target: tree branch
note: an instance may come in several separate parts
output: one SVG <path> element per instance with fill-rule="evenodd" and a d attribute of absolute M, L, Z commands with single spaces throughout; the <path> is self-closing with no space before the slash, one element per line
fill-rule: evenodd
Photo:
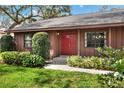
<path fill-rule="evenodd" d="M 16 22 L 16 18 L 15 20 L 4 8 L 0 7 L 1 10 L 7 15 L 14 21 Z"/>

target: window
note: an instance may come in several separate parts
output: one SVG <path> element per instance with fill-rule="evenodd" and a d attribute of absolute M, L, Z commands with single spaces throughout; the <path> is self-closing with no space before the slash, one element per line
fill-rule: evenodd
<path fill-rule="evenodd" d="M 31 48 L 32 46 L 32 34 L 25 34 L 24 42 L 24 46 L 27 48 Z"/>
<path fill-rule="evenodd" d="M 106 45 L 106 32 L 86 32 L 85 35 L 85 47 L 92 47 L 97 48 L 98 47 L 102 47 Z"/>

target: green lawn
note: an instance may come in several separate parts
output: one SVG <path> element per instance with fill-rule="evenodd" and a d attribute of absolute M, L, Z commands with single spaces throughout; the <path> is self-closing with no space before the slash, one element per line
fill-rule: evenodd
<path fill-rule="evenodd" d="M 96 75 L 89 74 L 77 72 L 58 71 L 56 70 L 50 70 L 35 68 L 30 68 L 20 67 L 12 66 L 4 64 L 0 64 L 0 87 L 3 88 L 17 88 L 22 87 L 26 88 L 31 87 L 31 88 L 46 87 L 54 88 L 58 87 L 60 88 L 67 87 L 71 87 L 73 88 L 80 87 L 78 88 L 83 87 L 99 87 L 101 86 L 97 81 L 98 76 Z"/>

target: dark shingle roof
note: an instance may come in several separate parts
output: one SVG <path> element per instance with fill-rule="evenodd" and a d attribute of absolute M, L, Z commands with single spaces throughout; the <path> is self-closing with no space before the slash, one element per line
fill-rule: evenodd
<path fill-rule="evenodd" d="M 103 24 L 118 23 L 124 22 L 124 9 L 120 10 L 113 11 L 103 12 L 91 13 L 87 14 L 73 15 L 72 16 L 62 17 L 50 19 L 44 20 L 40 20 L 36 22 L 29 24 L 28 24 L 14 28 L 13 30 L 31 29 L 36 29 L 40 28 L 42 29 L 54 27 L 63 27 L 78 26 L 92 25 Z"/>

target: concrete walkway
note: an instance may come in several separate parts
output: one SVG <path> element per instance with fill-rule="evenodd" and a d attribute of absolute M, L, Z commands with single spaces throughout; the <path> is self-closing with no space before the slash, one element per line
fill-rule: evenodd
<path fill-rule="evenodd" d="M 49 64 L 47 65 L 43 68 L 48 69 L 60 70 L 67 71 L 73 71 L 82 72 L 94 74 L 104 74 L 113 73 L 113 71 L 101 70 L 89 69 L 79 68 L 75 67 L 71 67 L 67 65 L 59 65 L 53 64 Z"/>

